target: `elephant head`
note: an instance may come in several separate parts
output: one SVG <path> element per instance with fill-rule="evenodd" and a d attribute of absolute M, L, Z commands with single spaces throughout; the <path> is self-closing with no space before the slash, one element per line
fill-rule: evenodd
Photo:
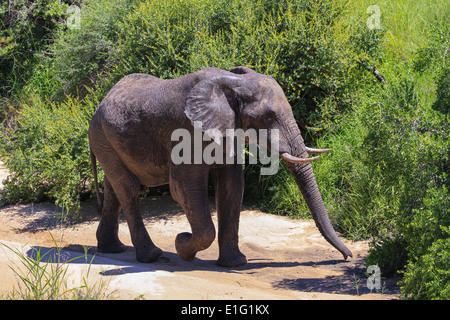
<path fill-rule="evenodd" d="M 274 79 L 268 76 L 257 73 L 247 67 L 237 67 L 229 73 L 222 73 L 197 83 L 192 89 L 186 101 L 185 113 L 192 123 L 196 121 L 202 121 L 202 131 L 214 129 L 225 135 L 227 129 L 259 129 L 278 130 L 278 137 L 279 155 L 285 162 L 290 172 L 294 178 L 311 212 L 317 227 L 327 241 L 343 254 L 345 259 L 353 253 L 341 242 L 332 226 L 325 208 L 310 162 L 315 160 L 319 157 L 308 157 L 309 154 L 318 154 L 330 151 L 330 149 L 314 149 L 306 147 L 293 115 L 292 109 L 286 98 L 282 89 Z"/>

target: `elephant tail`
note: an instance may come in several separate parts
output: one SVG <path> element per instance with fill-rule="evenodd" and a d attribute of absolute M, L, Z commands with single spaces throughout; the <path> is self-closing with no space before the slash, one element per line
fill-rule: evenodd
<path fill-rule="evenodd" d="M 99 189 L 97 173 L 97 166 L 95 154 L 90 149 L 90 153 L 91 165 L 94 178 L 95 189 L 97 201 L 97 211 L 100 216 L 102 215 L 103 203 L 102 195 L 100 194 Z"/>

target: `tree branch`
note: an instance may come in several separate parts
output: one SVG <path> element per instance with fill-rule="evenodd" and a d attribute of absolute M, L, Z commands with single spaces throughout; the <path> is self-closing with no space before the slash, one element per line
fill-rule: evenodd
<path fill-rule="evenodd" d="M 375 66 L 370 66 L 364 61 L 359 62 L 369 71 L 373 74 L 380 83 L 385 87 L 389 84 L 388 83 L 384 77 L 382 75 L 376 68 Z"/>

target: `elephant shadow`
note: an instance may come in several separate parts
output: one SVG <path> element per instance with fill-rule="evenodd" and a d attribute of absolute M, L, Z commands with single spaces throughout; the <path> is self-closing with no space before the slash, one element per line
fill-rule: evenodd
<path fill-rule="evenodd" d="M 110 254 L 97 252 L 95 247 L 88 247 L 77 244 L 73 244 L 63 248 L 53 247 L 33 247 L 27 251 L 27 257 L 45 263 L 76 264 L 102 265 L 106 268 L 99 273 L 104 276 L 111 276 L 123 274 L 153 272 L 158 271 L 179 272 L 199 270 L 204 271 L 229 272 L 231 273 L 244 272 L 250 273 L 254 270 L 266 268 L 289 268 L 301 266 L 326 265 L 332 265 L 337 263 L 337 260 L 326 260 L 318 262 L 289 262 L 271 261 L 268 259 L 249 259 L 247 264 L 243 266 L 232 268 L 221 267 L 216 264 L 216 260 L 196 258 L 193 262 L 188 262 L 183 260 L 174 252 L 165 251 L 159 259 L 152 263 L 140 263 L 136 260 L 134 247 L 128 246 L 124 252 L 116 254 Z"/>
<path fill-rule="evenodd" d="M 366 287 L 366 278 L 364 278 L 362 270 L 356 269 L 353 264 L 347 261 L 333 259 L 317 261 L 305 261 L 301 262 L 291 261 L 279 261 L 267 259 L 249 259 L 246 265 L 234 268 L 225 268 L 217 265 L 216 260 L 197 258 L 192 262 L 183 261 L 175 252 L 165 251 L 157 261 L 152 263 L 140 263 L 135 260 L 135 247 L 128 246 L 125 252 L 117 254 L 108 254 L 96 252 L 96 248 L 79 245 L 70 245 L 62 249 L 57 247 L 33 247 L 26 252 L 28 258 L 44 263 L 76 264 L 80 265 L 101 266 L 98 274 L 104 277 L 109 277 L 130 274 L 146 273 L 151 274 L 158 271 L 164 271 L 172 273 L 195 271 L 203 271 L 236 274 L 245 274 L 259 276 L 261 272 L 267 274 L 271 273 L 281 275 L 279 279 L 274 279 L 269 275 L 267 280 L 274 289 L 289 290 L 304 292 L 315 292 L 335 294 L 361 295 L 372 292 Z M 310 278 L 298 276 L 301 272 L 295 272 L 296 276 L 291 270 L 299 270 L 298 267 L 314 268 L 319 267 L 325 269 L 336 267 L 344 270 L 344 274 L 331 276 L 318 272 L 317 277 Z M 395 285 L 389 283 L 383 287 L 386 293 L 396 292 Z M 286 267 L 286 272 L 279 270 Z"/>

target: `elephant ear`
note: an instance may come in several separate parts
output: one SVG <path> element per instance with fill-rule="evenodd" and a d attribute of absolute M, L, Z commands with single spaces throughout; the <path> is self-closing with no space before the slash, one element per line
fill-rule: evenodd
<path fill-rule="evenodd" d="M 239 111 L 235 104 L 242 98 L 251 95 L 251 90 L 247 88 L 246 81 L 240 77 L 235 75 L 228 75 L 218 75 L 206 80 L 200 82 L 192 88 L 186 100 L 185 113 L 193 125 L 199 127 L 201 121 L 202 130 L 213 138 L 216 142 L 221 144 L 215 133 L 220 132 L 222 136 L 226 136 L 226 129 L 236 129 L 236 115 Z"/>

